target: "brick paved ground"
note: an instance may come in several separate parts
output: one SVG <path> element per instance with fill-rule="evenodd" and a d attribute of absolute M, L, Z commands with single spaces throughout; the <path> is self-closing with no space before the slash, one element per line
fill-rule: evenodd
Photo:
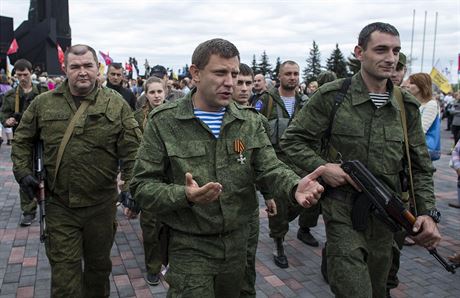
<path fill-rule="evenodd" d="M 11 173 L 10 147 L 3 145 L 0 149 L 0 298 L 9 297 L 50 297 L 50 269 L 45 253 L 44 247 L 39 241 L 39 229 L 37 221 L 31 227 L 23 228 L 18 226 L 21 214 L 17 186 Z M 321 248 L 312 248 L 303 244 L 296 239 L 297 222 L 291 223 L 291 229 L 287 236 L 286 242 L 290 268 L 283 270 L 275 266 L 272 261 L 272 242 L 268 235 L 268 221 L 261 201 L 261 231 L 257 256 L 257 297 L 332 297 L 329 287 L 323 280 L 319 272 Z M 118 214 L 119 226 L 112 252 L 113 269 L 111 279 L 111 297 L 166 297 L 167 285 L 163 279 L 159 286 L 154 287 L 148 286 L 144 280 L 145 273 L 141 240 L 141 233 L 138 220 L 126 221 L 119 210 Z M 460 271 L 455 275 L 446 272 L 438 264 L 424 249 L 417 247 L 404 247 L 399 277 L 402 283 L 391 293 L 395 297 L 460 297 Z M 448 167 L 449 156 L 446 155 L 453 142 L 448 133 L 443 131 L 443 155 L 440 161 L 436 161 L 435 186 L 438 200 L 437 204 L 443 215 L 440 230 L 444 237 L 438 251 L 444 256 L 450 255 L 455 251 L 460 251 L 460 210 L 448 207 L 447 203 L 456 199 L 456 177 L 453 170 Z M 324 226 L 321 218 L 318 227 L 314 228 L 313 233 L 323 245 L 325 238 Z"/>

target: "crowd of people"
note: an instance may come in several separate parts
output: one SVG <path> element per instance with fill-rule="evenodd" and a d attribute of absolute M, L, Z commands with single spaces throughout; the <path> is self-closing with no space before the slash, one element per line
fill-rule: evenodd
<path fill-rule="evenodd" d="M 322 213 L 326 227 L 327 245 L 323 250 L 321 273 L 337 297 L 387 297 L 398 284 L 399 255 L 405 239 L 432 250 L 442 241 L 437 225 L 441 216 L 435 205 L 432 161 L 440 158 L 440 119 L 447 114 L 457 144 L 452 155 L 452 166 L 459 174 L 459 201 L 448 205 L 460 208 L 460 142 L 460 97 L 455 101 L 448 95 L 441 99 L 433 95 L 431 79 L 426 73 L 411 74 L 405 82 L 406 58 L 402 51 L 398 31 L 393 25 L 378 22 L 367 25 L 361 30 L 354 53 L 361 64 L 361 70 L 351 78 L 338 79 L 333 72 L 324 71 L 315 82 L 300 83 L 300 66 L 289 59 L 281 64 L 276 82 L 254 73 L 248 65 L 241 63 L 238 49 L 226 39 L 212 39 L 199 44 L 193 52 L 189 77 L 171 80 L 165 67 L 158 65 L 151 68 L 150 77 L 128 80 L 120 62 L 108 65 L 106 77 L 99 74 L 97 53 L 89 45 L 73 45 L 65 53 L 65 78 L 48 79 L 43 74 L 34 82 L 32 63 L 21 58 L 14 64 L 15 84 L 1 76 L 2 103 L 0 120 L 5 130 L 8 145 L 12 145 L 13 172 L 19 184 L 22 215 L 21 226 L 29 226 L 35 219 L 37 206 L 35 196 L 39 182 L 32 171 L 35 142 L 42 141 L 46 174 L 46 253 L 51 265 L 52 297 L 108 297 L 110 293 L 109 275 L 111 271 L 110 251 L 116 230 L 116 205 L 120 202 L 128 219 L 140 217 L 145 257 L 146 282 L 153 286 L 160 282 L 162 264 L 168 267 L 165 278 L 169 285 L 168 297 L 255 297 L 255 260 L 259 230 L 258 190 L 264 198 L 274 250 L 273 261 L 279 268 L 289 268 L 289 258 L 284 249 L 284 239 L 291 221 L 299 217 L 298 239 L 309 246 L 320 245 L 311 232 Z M 340 167 L 344 160 L 358 160 L 417 216 L 412 232 L 392 230 L 374 214 L 370 201 L 357 183 Z M 406 187 L 401 179 L 413 175 L 412 187 Z M 454 255 L 450 261 L 460 263 L 459 255 Z M 403 195 L 410 192 L 412 200 Z"/>

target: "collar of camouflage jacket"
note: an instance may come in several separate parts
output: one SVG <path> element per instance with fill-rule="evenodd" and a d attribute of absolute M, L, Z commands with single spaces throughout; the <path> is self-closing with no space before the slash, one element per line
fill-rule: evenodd
<path fill-rule="evenodd" d="M 184 99 L 177 101 L 177 111 L 175 117 L 177 119 L 191 119 L 195 118 L 193 107 L 192 95 L 196 93 L 196 89 L 194 88 L 186 95 Z M 241 110 L 237 106 L 232 100 L 226 108 L 226 113 L 224 117 L 224 122 L 229 114 L 232 118 L 236 118 L 241 120 L 245 120 L 246 118 Z"/>
<path fill-rule="evenodd" d="M 365 84 L 360 71 L 352 77 L 351 87 L 352 91 L 352 96 L 351 100 L 353 105 L 358 105 L 369 100 L 371 100 L 369 96 L 369 92 Z M 396 99 L 393 95 L 393 91 L 394 87 L 390 79 L 387 79 L 387 84 L 386 82 L 387 90 L 389 93 L 390 102 L 395 109 L 399 110 L 399 105 Z"/>

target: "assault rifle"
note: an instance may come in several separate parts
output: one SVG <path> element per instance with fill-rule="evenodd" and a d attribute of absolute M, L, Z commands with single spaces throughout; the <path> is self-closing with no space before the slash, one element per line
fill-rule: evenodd
<path fill-rule="evenodd" d="M 46 217 L 45 208 L 45 173 L 43 161 L 43 141 L 40 140 L 35 143 L 34 148 L 34 177 L 38 180 L 39 184 L 37 194 L 35 198 L 39 207 L 39 212 L 40 234 L 40 240 L 43 244 L 46 238 L 45 231 L 45 215 Z"/>
<path fill-rule="evenodd" d="M 366 196 L 372 203 L 373 211 L 377 218 L 384 222 L 392 231 L 397 231 L 403 228 L 408 234 L 413 235 L 419 234 L 413 232 L 412 228 L 416 220 L 415 216 L 406 208 L 400 198 L 394 194 L 383 184 L 358 160 L 344 162 L 341 167 L 347 173 L 366 195 Z M 438 254 L 436 248 L 428 249 L 428 252 L 449 272 L 454 274 L 456 269 L 460 265 L 454 264 L 450 264 Z"/>

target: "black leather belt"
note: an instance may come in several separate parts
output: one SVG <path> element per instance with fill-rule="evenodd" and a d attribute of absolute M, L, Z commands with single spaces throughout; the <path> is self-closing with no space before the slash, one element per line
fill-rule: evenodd
<path fill-rule="evenodd" d="M 186 235 L 197 237 L 203 237 L 218 238 L 222 238 L 227 236 L 233 233 L 238 230 L 234 230 L 226 231 L 221 233 L 209 234 L 200 234 L 188 232 L 186 232 L 174 229 L 170 229 L 174 232 L 175 232 Z"/>
<path fill-rule="evenodd" d="M 325 196 L 345 202 L 352 202 L 355 197 L 359 192 L 352 190 L 345 189 L 341 188 L 338 188 L 326 187 L 325 194 Z"/>

